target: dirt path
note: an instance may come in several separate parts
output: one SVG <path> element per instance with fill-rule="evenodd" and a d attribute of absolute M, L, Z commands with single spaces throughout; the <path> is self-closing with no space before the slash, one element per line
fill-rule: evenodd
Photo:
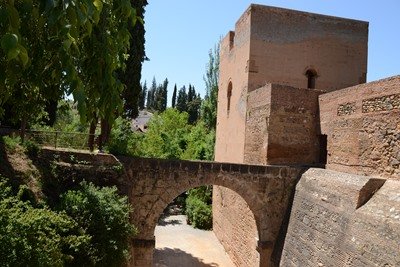
<path fill-rule="evenodd" d="M 205 231 L 193 228 L 186 224 L 186 217 L 183 215 L 170 215 L 161 220 L 155 230 L 156 242 L 156 250 L 154 256 L 154 266 L 159 267 L 235 267 L 212 231 Z"/>

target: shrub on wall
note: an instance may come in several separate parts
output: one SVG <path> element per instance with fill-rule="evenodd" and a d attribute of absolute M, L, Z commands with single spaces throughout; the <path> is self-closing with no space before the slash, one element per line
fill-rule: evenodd
<path fill-rule="evenodd" d="M 82 254 L 77 260 L 79 265 L 91 265 L 94 263 L 100 266 L 119 266 L 126 260 L 129 254 L 129 240 L 137 231 L 129 221 L 129 217 L 130 207 L 125 197 L 118 196 L 116 187 L 107 187 L 99 188 L 90 183 L 82 182 L 80 190 L 69 191 L 61 197 L 61 208 L 79 224 L 91 238 L 91 255 Z"/>

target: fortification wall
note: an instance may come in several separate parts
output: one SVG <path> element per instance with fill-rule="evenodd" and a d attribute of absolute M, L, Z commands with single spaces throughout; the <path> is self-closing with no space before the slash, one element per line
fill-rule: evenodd
<path fill-rule="evenodd" d="M 302 177 L 297 185 L 291 215 L 280 266 L 400 266 L 400 181 L 377 179 L 370 177 L 355 175 L 320 169 L 309 169 Z"/>
<path fill-rule="evenodd" d="M 250 56 L 248 64 L 249 74 L 249 91 L 256 89 L 268 83 L 282 84 L 302 88 L 307 88 L 307 82 L 306 71 L 311 68 L 317 72 L 316 88 L 328 91 L 339 89 L 366 82 L 367 64 L 368 32 L 368 22 L 359 21 L 304 12 L 253 4 L 250 6 L 251 18 Z"/>
<path fill-rule="evenodd" d="M 252 164 L 311 164 L 318 163 L 320 159 L 318 106 L 318 96 L 323 93 L 322 91 L 297 88 L 274 84 L 268 84 L 263 87 L 257 89 L 249 93 L 247 105 L 248 109 L 246 121 L 246 134 L 244 162 Z"/>
<path fill-rule="evenodd" d="M 220 63 L 219 84 L 218 97 L 217 120 L 216 132 L 217 130 L 215 149 L 215 160 L 220 161 L 236 163 L 242 163 L 243 159 L 246 105 L 248 74 L 245 70 L 246 65 L 249 55 L 250 45 L 247 41 L 250 37 L 250 21 L 249 14 L 245 14 L 236 22 L 235 32 L 229 32 L 227 36 L 221 41 L 220 52 Z"/>
<path fill-rule="evenodd" d="M 319 96 L 320 109 L 321 131 L 328 136 L 328 151 L 327 168 L 340 171 L 359 174 L 374 175 L 400 180 L 400 75 L 382 80 L 352 87 Z"/>
<path fill-rule="evenodd" d="M 245 67 L 249 59 L 250 49 L 250 12 L 246 11 L 237 22 L 235 26 L 235 31 L 229 32 L 227 36 L 221 41 L 220 54 L 220 64 L 217 121 L 215 152 L 215 160 L 221 162 L 243 163 L 245 132 L 246 110 L 248 79 L 248 72 Z M 217 237 L 223 245 L 232 260 L 239 266 L 257 266 L 259 256 L 255 248 L 253 236 L 257 236 L 257 232 L 256 228 L 252 227 L 252 223 L 245 223 L 254 220 L 247 203 L 233 191 L 215 185 L 213 188 L 213 230 Z M 231 205 L 225 205 L 221 202 L 221 198 L 232 200 Z M 228 95 L 229 83 L 231 86 L 231 96 Z"/>
<path fill-rule="evenodd" d="M 258 236 L 256 224 L 253 214 L 249 207 L 242 197 L 235 192 L 225 187 L 214 187 L 213 192 L 213 231 L 230 257 L 235 266 L 251 267 L 259 266 L 259 254 L 256 249 L 257 245 Z"/>

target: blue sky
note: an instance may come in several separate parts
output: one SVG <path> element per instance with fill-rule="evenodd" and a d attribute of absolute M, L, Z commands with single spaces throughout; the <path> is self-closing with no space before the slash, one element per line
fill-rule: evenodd
<path fill-rule="evenodd" d="M 167 77 L 169 81 L 168 98 L 169 104 L 175 82 L 179 88 L 190 83 L 204 96 L 205 87 L 203 78 L 208 60 L 208 52 L 219 41 L 220 37 L 225 36 L 229 30 L 234 30 L 235 22 L 251 3 L 261 4 L 305 11 L 341 17 L 369 21 L 369 44 L 367 81 L 372 81 L 386 77 L 400 74 L 400 0 L 279 0 L 260 0 L 255 2 L 244 0 L 172 0 L 168 1 L 162 0 L 149 0 L 145 16 L 146 42 L 146 52 L 150 60 L 144 63 L 142 73 L 142 81 L 146 80 L 149 86 L 154 76 L 159 84 Z"/>

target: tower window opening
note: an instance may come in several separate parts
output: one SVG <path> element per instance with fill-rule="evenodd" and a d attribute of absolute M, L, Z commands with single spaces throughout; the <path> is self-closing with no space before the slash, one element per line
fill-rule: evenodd
<path fill-rule="evenodd" d="M 229 115 L 231 101 L 232 91 L 232 82 L 230 81 L 228 85 L 227 94 L 227 112 Z"/>
<path fill-rule="evenodd" d="M 307 88 L 311 89 L 315 89 L 316 80 L 317 74 L 315 70 L 310 69 L 308 70 L 307 70 L 306 74 L 304 75 L 306 75 L 308 80 L 307 84 Z"/>

